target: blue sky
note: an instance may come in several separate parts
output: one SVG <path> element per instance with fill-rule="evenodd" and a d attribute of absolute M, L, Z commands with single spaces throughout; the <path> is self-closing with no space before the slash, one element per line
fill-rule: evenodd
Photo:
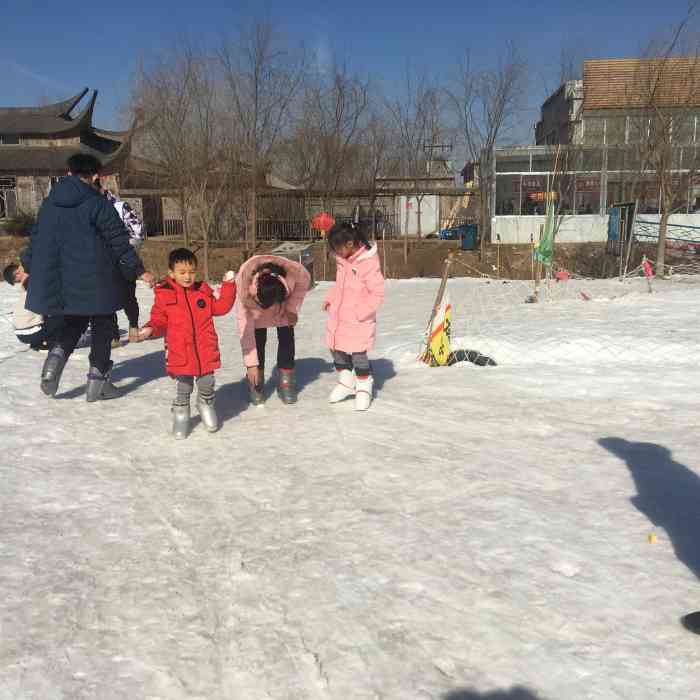
<path fill-rule="evenodd" d="M 541 0 L 505 0 L 501 2 L 437 2 L 363 0 L 314 2 L 304 1 L 225 2 L 221 0 L 125 0 L 120 3 L 74 3 L 28 0 L 0 0 L 3 24 L 0 45 L 0 106 L 36 105 L 40 100 L 59 100 L 87 86 L 100 90 L 95 122 L 104 128 L 123 126 L 120 108 L 128 99 L 130 81 L 140 58 L 148 59 L 185 36 L 203 44 L 217 44 L 225 33 L 234 34 L 243 21 L 260 15 L 270 19 L 292 43 L 303 41 L 323 58 L 334 54 L 390 91 L 400 79 L 410 58 L 412 65 L 444 81 L 454 73 L 461 53 L 470 48 L 474 63 L 487 67 L 496 62 L 506 40 L 518 43 L 530 67 L 530 113 L 522 115 L 529 134 L 539 105 L 547 90 L 556 87 L 561 46 L 567 44 L 585 57 L 617 57 L 637 55 L 650 38 L 679 20 L 688 8 L 684 0 L 616 0 L 576 2 Z"/>

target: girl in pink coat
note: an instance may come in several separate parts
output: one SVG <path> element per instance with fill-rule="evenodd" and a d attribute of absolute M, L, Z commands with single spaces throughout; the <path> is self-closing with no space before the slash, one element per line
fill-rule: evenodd
<path fill-rule="evenodd" d="M 263 390 L 267 328 L 277 327 L 278 345 L 277 363 L 278 371 L 278 394 L 283 402 L 288 404 L 297 402 L 297 394 L 294 374 L 295 358 L 294 330 L 303 301 L 310 285 L 310 275 L 301 264 L 281 257 L 270 255 L 258 255 L 247 260 L 239 270 L 236 279 L 238 294 L 236 309 L 241 345 L 250 391 L 250 402 L 257 406 L 264 402 Z"/>
<path fill-rule="evenodd" d="M 327 325 L 326 342 L 332 353 L 337 375 L 337 383 L 330 396 L 330 402 L 335 403 L 355 395 L 355 410 L 367 410 L 371 404 L 373 385 L 372 370 L 367 354 L 373 347 L 376 331 L 376 313 L 384 298 L 384 282 L 376 247 L 370 244 L 358 229 L 348 224 L 342 224 L 333 228 L 328 235 L 328 244 L 335 254 L 337 267 L 336 284 L 329 292 L 322 307 L 329 313 Z"/>

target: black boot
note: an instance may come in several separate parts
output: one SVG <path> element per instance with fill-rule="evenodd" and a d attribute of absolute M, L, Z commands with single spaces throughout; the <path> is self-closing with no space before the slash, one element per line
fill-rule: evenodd
<path fill-rule="evenodd" d="M 264 376 L 264 370 L 260 369 L 260 380 L 258 385 L 253 385 L 248 380 L 248 395 L 250 404 L 254 406 L 261 406 L 265 403 L 264 384 L 265 383 Z"/>
<path fill-rule="evenodd" d="M 297 391 L 295 377 L 295 373 L 293 369 L 278 369 L 278 385 L 277 390 L 279 398 L 286 404 L 294 404 L 297 400 Z"/>
<path fill-rule="evenodd" d="M 111 372 L 113 364 L 111 361 L 105 373 L 101 373 L 96 367 L 91 366 L 87 376 L 88 378 L 86 390 L 86 398 L 87 402 L 92 402 L 111 399 L 121 396 L 120 390 L 111 383 Z"/>
<path fill-rule="evenodd" d="M 63 370 L 67 359 L 63 348 L 57 345 L 49 353 L 44 363 L 41 375 L 41 390 L 48 396 L 52 397 L 56 394 Z"/>

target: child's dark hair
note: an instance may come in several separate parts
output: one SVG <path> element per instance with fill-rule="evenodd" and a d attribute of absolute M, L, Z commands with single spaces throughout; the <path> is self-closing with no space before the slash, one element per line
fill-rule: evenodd
<path fill-rule="evenodd" d="M 11 285 L 15 285 L 15 274 L 19 267 L 16 263 L 11 263 L 4 268 L 3 273 L 3 277 L 6 282 Z"/>
<path fill-rule="evenodd" d="M 254 272 L 258 275 L 256 295 L 258 303 L 261 308 L 265 309 L 269 308 L 275 304 L 281 304 L 287 299 L 287 289 L 280 279 L 286 277 L 286 270 L 279 265 L 272 263 L 266 263 Z"/>
<path fill-rule="evenodd" d="M 68 170 L 74 175 L 84 177 L 91 177 L 98 174 L 101 170 L 102 166 L 100 160 L 93 155 L 81 153 L 77 153 L 68 159 L 67 164 Z"/>
<path fill-rule="evenodd" d="M 327 239 L 328 244 L 332 251 L 336 251 L 342 245 L 352 242 L 370 249 L 371 245 L 368 240 L 364 232 L 360 227 L 347 223 L 342 223 L 334 226 L 328 234 Z"/>
<path fill-rule="evenodd" d="M 196 267 L 197 265 L 197 259 L 194 253 L 190 250 L 186 248 L 178 248 L 171 251 L 169 255 L 168 262 L 169 269 L 172 270 L 177 263 L 189 263 Z"/>

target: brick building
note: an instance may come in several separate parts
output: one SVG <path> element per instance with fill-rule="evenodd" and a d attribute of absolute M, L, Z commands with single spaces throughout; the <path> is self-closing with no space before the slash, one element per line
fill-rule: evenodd
<path fill-rule="evenodd" d="M 583 80 L 566 82 L 543 103 L 541 110 L 541 118 L 535 128 L 536 145 L 568 144 L 572 145 L 609 146 L 632 145 L 640 141 L 649 123 L 648 117 L 650 105 L 671 114 L 674 120 L 673 142 L 680 146 L 697 144 L 700 139 L 698 128 L 700 117 L 700 61 L 696 56 L 659 59 L 606 59 L 586 60 L 583 65 Z"/>

